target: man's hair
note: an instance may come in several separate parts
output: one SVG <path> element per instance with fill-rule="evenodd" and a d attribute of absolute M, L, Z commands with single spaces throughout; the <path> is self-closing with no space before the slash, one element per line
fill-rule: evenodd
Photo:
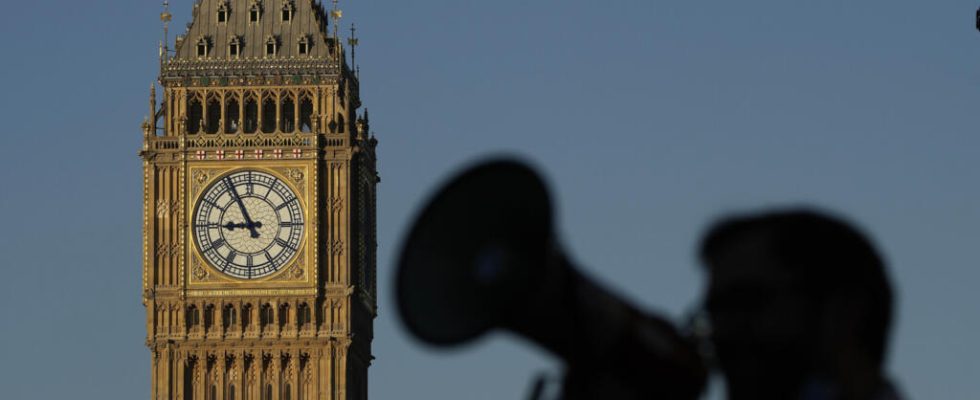
<path fill-rule="evenodd" d="M 806 209 L 789 209 L 757 214 L 743 215 L 722 219 L 710 228 L 701 244 L 700 255 L 707 268 L 719 268 L 721 250 L 740 237 L 756 234 L 766 235 L 771 245 L 768 249 L 781 268 L 785 268 L 797 277 L 804 290 L 822 300 L 835 293 L 862 298 L 867 302 L 868 314 L 857 334 L 879 366 L 883 363 L 886 353 L 892 310 L 892 291 L 881 259 L 868 239 L 854 228 L 840 219 L 817 211 Z"/>

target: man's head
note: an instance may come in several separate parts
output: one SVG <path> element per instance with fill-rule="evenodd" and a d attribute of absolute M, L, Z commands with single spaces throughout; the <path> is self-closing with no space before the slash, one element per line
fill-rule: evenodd
<path fill-rule="evenodd" d="M 705 308 L 712 324 L 712 339 L 720 367 L 726 379 L 730 398 L 796 398 L 816 384 L 820 389 L 850 393 L 874 390 L 885 355 L 891 315 L 892 292 L 881 259 L 865 237 L 841 220 L 809 210 L 789 210 L 724 219 L 711 228 L 702 243 L 700 254 L 709 276 Z"/>

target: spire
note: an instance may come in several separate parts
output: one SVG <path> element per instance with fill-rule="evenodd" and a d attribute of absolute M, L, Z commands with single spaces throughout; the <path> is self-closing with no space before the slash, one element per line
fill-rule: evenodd
<path fill-rule="evenodd" d="M 350 32 L 351 30 L 351 35 L 348 39 L 348 43 L 351 48 L 351 63 L 355 68 L 355 76 L 359 77 L 359 68 L 356 63 L 356 48 L 360 42 L 356 36 L 356 27 L 352 22 Z"/>
<path fill-rule="evenodd" d="M 156 105 L 156 97 L 155 84 L 151 84 L 150 91 L 150 97 L 149 101 L 150 109 L 150 125 L 154 133 L 156 131 L 157 113 L 155 103 Z"/>
<path fill-rule="evenodd" d="M 357 134 L 357 139 L 363 141 L 369 139 L 370 135 L 370 127 L 368 114 L 368 110 L 365 108 L 363 115 L 358 118 L 356 122 Z"/>
<path fill-rule="evenodd" d="M 232 76 L 246 78 L 273 75 L 286 76 L 309 75 L 334 77 L 338 72 L 355 76 L 354 68 L 348 68 L 346 57 L 347 38 L 342 36 L 338 26 L 343 15 L 339 6 L 339 0 L 317 2 L 313 0 L 203 0 L 194 1 L 193 17 L 186 32 L 175 32 L 176 40 L 172 45 L 165 41 L 161 48 L 161 79 L 167 81 L 177 79 L 209 79 L 228 78 Z M 167 11 L 161 18 L 168 28 Z M 238 5 L 233 10 L 221 7 L 230 4 Z M 235 64 L 236 68 L 228 69 L 228 63 Z"/>
<path fill-rule="evenodd" d="M 333 0 L 333 8 L 331 11 L 331 16 L 333 20 L 334 24 L 333 26 L 334 30 L 333 35 L 335 39 L 338 38 L 338 32 L 339 20 L 342 18 L 343 14 L 342 10 L 339 9 L 338 0 Z"/>
<path fill-rule="evenodd" d="M 169 44 L 169 24 L 172 19 L 172 15 L 169 11 L 169 0 L 164 0 L 163 3 L 164 11 L 160 15 L 160 19 L 163 24 L 164 37 L 161 45 L 160 58 L 161 63 L 164 61 L 168 54 L 169 50 L 168 48 Z"/>

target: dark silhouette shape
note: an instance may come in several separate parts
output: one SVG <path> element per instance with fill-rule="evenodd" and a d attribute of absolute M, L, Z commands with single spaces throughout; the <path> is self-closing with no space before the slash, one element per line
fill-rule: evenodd
<path fill-rule="evenodd" d="M 710 340 L 717 363 L 725 379 L 729 399 L 830 399 L 853 400 L 898 398 L 880 371 L 885 359 L 891 318 L 892 293 L 883 262 L 869 241 L 859 232 L 840 219 L 813 210 L 786 210 L 724 219 L 710 229 L 703 241 L 700 253 L 708 274 L 708 288 L 704 305 L 711 328 Z"/>
<path fill-rule="evenodd" d="M 396 293 L 400 316 L 411 333 L 428 344 L 447 346 L 470 341 L 491 329 L 500 327 L 517 333 L 561 357 L 566 365 L 563 390 L 564 399 L 696 399 L 702 390 L 706 374 L 696 350 L 667 321 L 644 313 L 595 284 L 576 269 L 556 244 L 552 223 L 550 198 L 541 179 L 529 168 L 513 161 L 493 161 L 468 170 L 440 189 L 416 220 L 402 250 L 398 266 Z"/>
<path fill-rule="evenodd" d="M 892 296 L 883 263 L 867 238 L 841 220 L 810 210 L 793 210 L 727 218 L 714 225 L 703 240 L 700 253 L 709 276 L 703 316 L 687 338 L 663 318 L 646 314 L 584 276 L 559 246 L 553 229 L 551 199 L 541 178 L 528 166 L 507 159 L 478 164 L 453 178 L 433 196 L 415 220 L 404 243 L 397 266 L 396 293 L 400 317 L 411 334 L 430 345 L 450 346 L 468 342 L 495 328 L 509 329 L 562 358 L 566 367 L 562 388 L 562 399 L 697 399 L 703 391 L 707 366 L 716 366 L 725 377 L 730 400 L 890 400 L 898 397 L 880 372 L 886 355 Z M 542 380 L 531 391 L 535 399 L 545 391 Z"/>

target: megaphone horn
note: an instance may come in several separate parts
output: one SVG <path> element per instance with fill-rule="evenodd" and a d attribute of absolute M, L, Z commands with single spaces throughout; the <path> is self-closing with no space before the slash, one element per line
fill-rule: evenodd
<path fill-rule="evenodd" d="M 552 209 L 546 185 L 530 167 L 512 160 L 493 160 L 468 169 L 440 189 L 417 218 L 402 248 L 396 279 L 396 296 L 402 321 L 414 336 L 432 345 L 446 346 L 467 342 L 496 327 L 512 330 L 561 357 L 569 367 L 565 381 L 565 398 L 588 398 L 615 385 L 618 392 L 635 394 L 637 398 L 697 399 L 707 374 L 695 350 L 667 321 L 646 315 L 587 279 L 573 266 L 556 242 L 552 226 Z"/>

